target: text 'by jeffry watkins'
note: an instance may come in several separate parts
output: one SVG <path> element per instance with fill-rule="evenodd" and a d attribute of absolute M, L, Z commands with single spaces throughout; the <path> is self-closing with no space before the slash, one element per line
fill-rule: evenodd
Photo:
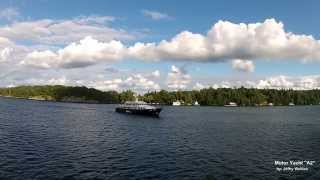
<path fill-rule="evenodd" d="M 281 161 L 277 160 L 273 162 L 276 168 L 276 171 L 282 172 L 286 172 L 303 171 L 309 171 L 316 163 L 316 161 L 312 160 L 297 160 Z"/>

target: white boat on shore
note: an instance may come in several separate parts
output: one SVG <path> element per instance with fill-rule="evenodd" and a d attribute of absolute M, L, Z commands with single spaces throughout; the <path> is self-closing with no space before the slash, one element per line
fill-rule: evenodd
<path fill-rule="evenodd" d="M 287 105 L 291 106 L 295 106 L 296 105 L 292 102 L 291 102 Z"/>
<path fill-rule="evenodd" d="M 179 101 L 174 101 L 172 104 L 172 106 L 180 106 L 181 104 L 181 102 Z"/>
<path fill-rule="evenodd" d="M 227 104 L 223 106 L 227 107 L 237 107 L 238 105 L 234 102 L 230 102 Z"/>
<path fill-rule="evenodd" d="M 199 106 L 200 104 L 199 105 L 198 101 L 195 101 L 193 105 L 195 106 Z"/>

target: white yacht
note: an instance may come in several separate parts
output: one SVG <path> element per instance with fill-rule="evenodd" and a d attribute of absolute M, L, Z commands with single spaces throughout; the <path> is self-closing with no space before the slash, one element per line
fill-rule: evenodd
<path fill-rule="evenodd" d="M 116 112 L 122 113 L 135 114 L 144 115 L 155 116 L 159 116 L 160 113 L 162 109 L 163 108 L 159 107 L 152 106 L 143 101 L 128 101 L 123 104 L 121 104 L 117 107 L 115 108 Z"/>

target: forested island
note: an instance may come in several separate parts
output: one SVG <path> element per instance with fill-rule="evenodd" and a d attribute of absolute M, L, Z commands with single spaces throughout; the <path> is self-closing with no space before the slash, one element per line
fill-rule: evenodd
<path fill-rule="evenodd" d="M 149 103 L 153 103 L 165 105 L 170 105 L 175 101 L 181 101 L 185 105 L 191 105 L 197 101 L 200 105 L 209 106 L 222 106 L 230 102 L 234 102 L 240 106 L 261 106 L 271 104 L 277 106 L 293 104 L 298 105 L 319 105 L 320 101 L 320 90 L 317 89 L 313 90 L 301 90 L 283 89 L 279 90 L 273 89 L 257 89 L 240 87 L 242 88 L 222 88 L 216 89 L 212 88 L 208 88 L 200 90 L 184 91 L 167 91 L 165 90 L 149 92 L 142 95 L 138 95 L 139 100 L 142 100 Z M 131 101 L 135 99 L 135 94 L 133 91 L 129 90 L 121 92 L 113 91 L 101 91 L 93 88 L 81 87 L 76 87 L 57 85 L 51 86 L 23 86 L 8 88 L 0 88 L 0 96 L 40 100 L 64 102 L 91 103 L 109 103 L 107 104 L 121 103 L 125 101 Z"/>

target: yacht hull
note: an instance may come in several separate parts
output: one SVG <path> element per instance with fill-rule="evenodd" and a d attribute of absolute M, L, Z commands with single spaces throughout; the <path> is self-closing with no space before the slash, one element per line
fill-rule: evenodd
<path fill-rule="evenodd" d="M 114 110 L 119 113 L 134 114 L 138 115 L 153 116 L 158 117 L 162 109 L 161 108 L 149 109 L 137 109 L 121 107 L 118 107 Z"/>

